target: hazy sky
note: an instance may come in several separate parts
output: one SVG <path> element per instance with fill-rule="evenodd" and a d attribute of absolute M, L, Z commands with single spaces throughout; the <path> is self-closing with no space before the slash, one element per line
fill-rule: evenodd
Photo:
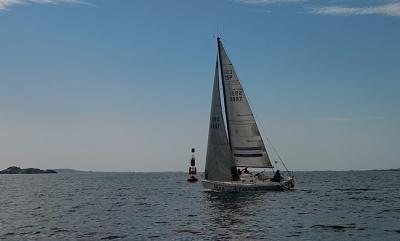
<path fill-rule="evenodd" d="M 328 170 L 390 168 L 400 168 L 400 0 L 333 1 L 298 0 L 57 0 L 0 0 L 0 169 L 13 165 L 44 168 L 72 168 L 85 170 L 120 171 L 162 171 L 187 170 L 191 146 L 198 149 L 198 169 L 204 169 L 212 86 L 216 53 L 216 32 L 220 32 L 227 50 L 235 66 L 259 122 L 290 168 L 296 170 Z"/>

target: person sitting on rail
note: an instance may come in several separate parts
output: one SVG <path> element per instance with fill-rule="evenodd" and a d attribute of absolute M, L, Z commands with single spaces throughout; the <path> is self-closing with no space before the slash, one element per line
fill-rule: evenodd
<path fill-rule="evenodd" d="M 271 179 L 272 182 L 280 182 L 282 179 L 282 177 L 280 173 L 280 170 L 277 170 L 275 173 L 274 177 L 272 178 Z"/>

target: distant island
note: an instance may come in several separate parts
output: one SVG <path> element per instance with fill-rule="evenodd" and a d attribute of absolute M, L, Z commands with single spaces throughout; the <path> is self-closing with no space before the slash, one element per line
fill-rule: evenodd
<path fill-rule="evenodd" d="M 29 168 L 23 169 L 19 167 L 13 166 L 12 167 L 8 167 L 8 168 L 1 171 L 0 170 L 0 174 L 53 174 L 57 173 L 56 171 L 52 170 L 43 170 L 36 168 Z"/>

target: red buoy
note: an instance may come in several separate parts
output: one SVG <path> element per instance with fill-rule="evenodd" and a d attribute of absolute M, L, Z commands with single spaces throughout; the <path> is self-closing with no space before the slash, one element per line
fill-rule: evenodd
<path fill-rule="evenodd" d="M 189 175 L 189 176 L 187 180 L 189 182 L 197 182 L 198 180 L 196 176 L 197 171 L 195 165 L 195 157 L 194 152 L 195 154 L 195 148 L 192 148 L 191 153 L 192 151 L 192 156 L 190 162 L 189 173 L 188 171 Z"/>

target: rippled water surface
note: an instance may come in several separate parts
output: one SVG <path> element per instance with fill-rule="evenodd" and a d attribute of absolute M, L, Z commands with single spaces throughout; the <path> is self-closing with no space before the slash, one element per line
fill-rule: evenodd
<path fill-rule="evenodd" d="M 400 171 L 360 171 L 358 172 L 299 172 L 295 174 L 297 183 L 296 190 L 283 192 L 268 192 L 228 194 L 203 192 L 201 183 L 191 184 L 186 182 L 186 173 L 86 173 L 43 175 L 0 175 L 0 239 L 5 240 L 225 240 L 263 239 L 268 240 L 400 240 L 400 194 L 399 187 Z"/>

